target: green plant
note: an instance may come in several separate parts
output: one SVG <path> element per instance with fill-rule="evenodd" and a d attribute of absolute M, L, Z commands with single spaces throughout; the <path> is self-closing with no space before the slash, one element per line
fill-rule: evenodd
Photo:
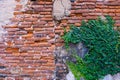
<path fill-rule="evenodd" d="M 77 80 L 79 80 L 80 76 L 84 77 L 87 80 L 97 80 L 108 74 L 112 74 L 112 75 L 117 73 L 120 72 L 120 39 L 119 35 L 120 36 L 119 32 L 114 30 L 113 28 L 114 26 L 114 20 L 109 16 L 104 16 L 107 18 L 104 20 L 99 17 L 98 19 L 94 20 L 90 20 L 87 22 L 83 21 L 80 27 L 74 27 L 76 26 L 72 25 L 70 31 L 66 32 L 62 38 L 64 39 L 66 47 L 70 46 L 69 45 L 69 43 L 77 43 L 81 42 L 89 48 L 89 52 L 82 60 L 80 57 L 76 57 L 77 59 L 77 63 L 68 62 L 68 65 L 75 75 L 76 78 L 77 76 Z"/>

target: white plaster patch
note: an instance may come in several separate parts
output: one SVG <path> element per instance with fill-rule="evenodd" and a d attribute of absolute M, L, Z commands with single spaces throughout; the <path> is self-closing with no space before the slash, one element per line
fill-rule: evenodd
<path fill-rule="evenodd" d="M 20 3 L 22 6 L 23 4 L 23 9 L 22 7 L 21 11 L 25 11 L 26 7 L 27 8 L 26 4 L 28 3 L 28 0 L 21 0 Z"/>
<path fill-rule="evenodd" d="M 9 25 L 10 25 L 11 22 L 10 21 L 11 18 L 14 17 L 13 12 L 14 14 L 14 10 L 17 4 L 18 3 L 14 0 L 0 0 L 0 40 L 2 40 L 2 38 L 1 38 L 3 34 L 7 33 L 2 27 L 2 26 Z M 28 0 L 21 0 L 20 3 L 21 5 L 22 3 L 23 7 L 26 5 Z M 23 10 L 24 10 L 24 9 L 23 8 Z"/>
<path fill-rule="evenodd" d="M 16 5 L 14 4 L 16 4 L 15 0 L 0 0 L 0 36 L 1 38 L 3 33 L 4 34 L 7 32 L 1 27 L 3 26 L 10 23 L 10 20 L 9 19 L 13 17 L 13 15 L 14 9 Z M 0 40 L 1 40 L 1 39 L 0 38 Z"/>
<path fill-rule="evenodd" d="M 0 10 L 0 26 L 3 25 L 7 24 L 9 21 L 9 19 L 13 17 L 13 12 L 16 5 L 14 4 L 16 4 L 15 0 L 0 0 L 0 7 L 1 5 Z"/>

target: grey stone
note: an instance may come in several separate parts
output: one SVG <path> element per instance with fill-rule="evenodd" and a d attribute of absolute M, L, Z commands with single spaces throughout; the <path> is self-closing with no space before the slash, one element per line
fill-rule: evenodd
<path fill-rule="evenodd" d="M 77 44 L 70 44 L 70 45 L 69 49 L 65 50 L 67 49 L 63 46 L 61 47 L 57 47 L 55 51 L 56 61 L 55 61 L 57 66 L 56 67 L 56 80 L 66 80 L 64 78 L 66 75 L 67 80 L 75 80 L 72 73 L 71 74 L 71 70 L 70 72 L 66 64 L 67 59 L 68 60 L 73 62 L 76 63 L 76 59 L 71 55 L 75 55 L 75 54 L 82 58 L 88 53 L 88 49 L 85 47 L 83 43 L 79 43 Z M 82 77 L 80 80 L 84 80 Z M 63 70 L 60 72 L 58 71 Z"/>
<path fill-rule="evenodd" d="M 103 80 L 114 80 L 112 76 L 112 75 L 109 74 L 105 76 Z"/>
<path fill-rule="evenodd" d="M 76 44 L 70 44 L 70 48 L 69 53 L 73 54 L 77 54 L 79 57 L 83 58 L 88 51 L 88 50 L 84 45 L 83 43 L 80 43 Z"/>
<path fill-rule="evenodd" d="M 113 76 L 113 78 L 115 80 L 120 80 L 120 73 L 116 74 Z"/>
<path fill-rule="evenodd" d="M 88 52 L 88 49 L 85 47 L 83 43 L 79 43 L 77 44 L 71 44 L 69 45 L 69 49 L 66 50 L 65 46 L 64 48 L 63 46 L 60 50 L 60 55 L 63 59 L 64 61 L 67 60 L 74 62 L 76 62 L 76 59 L 72 56 L 75 55 L 76 55 L 82 58 L 84 58 L 85 54 L 89 53 Z"/>
<path fill-rule="evenodd" d="M 81 80 L 85 80 L 82 76 L 80 79 Z"/>
<path fill-rule="evenodd" d="M 70 0 L 53 0 L 53 16 L 55 20 L 60 20 L 64 18 L 66 16 L 70 15 L 71 4 Z"/>
<path fill-rule="evenodd" d="M 107 75 L 102 79 L 99 80 L 120 80 L 120 73 L 118 73 L 114 75 L 113 76 L 109 74 Z"/>
<path fill-rule="evenodd" d="M 69 45 L 69 49 L 65 50 L 67 49 L 64 47 L 59 48 L 59 52 L 60 50 L 59 55 L 60 57 L 74 55 L 75 54 L 82 58 L 86 55 L 85 54 L 89 53 L 88 52 L 88 47 L 87 49 L 83 43 L 79 43 L 77 44 L 71 44 Z"/>
<path fill-rule="evenodd" d="M 70 70 L 69 72 L 66 76 L 66 80 L 75 80 L 75 78 L 72 72 Z"/>

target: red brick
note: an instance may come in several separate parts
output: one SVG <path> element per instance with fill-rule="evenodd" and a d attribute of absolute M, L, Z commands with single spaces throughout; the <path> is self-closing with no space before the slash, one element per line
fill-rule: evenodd
<path fill-rule="evenodd" d="M 18 52 L 20 50 L 17 48 L 6 48 L 6 51 L 11 52 Z"/>
<path fill-rule="evenodd" d="M 13 13 L 15 14 L 13 15 L 19 15 L 23 14 L 23 12 L 17 11 Z"/>
<path fill-rule="evenodd" d="M 30 79 L 33 80 L 51 80 L 52 75 L 55 74 L 52 72 L 56 69 L 54 68 L 58 66 L 63 66 L 62 64 L 58 65 L 58 63 L 57 62 L 55 67 L 55 62 L 54 51 L 56 47 L 60 47 L 64 45 L 64 43 L 60 36 L 55 41 L 55 36 L 57 35 L 62 36 L 64 33 L 64 28 L 66 28 L 68 32 L 70 30 L 69 25 L 72 24 L 77 25 L 75 26 L 80 26 L 81 21 L 84 20 L 88 21 L 90 19 L 96 19 L 97 17 L 98 16 L 110 14 L 116 21 L 115 28 L 119 30 L 120 23 L 119 22 L 120 18 L 119 17 L 120 11 L 120 7 L 117 2 L 114 2 L 114 0 L 111 0 L 107 2 L 107 4 L 103 2 L 105 1 L 88 0 L 79 0 L 72 3 L 72 7 L 70 16 L 66 17 L 62 20 L 55 24 L 52 17 L 52 10 L 53 4 L 52 0 L 46 0 L 48 1 L 40 0 L 34 2 L 30 2 L 30 0 L 27 4 L 27 10 L 22 12 L 23 11 L 19 11 L 23 6 L 19 4 L 19 1 L 21 0 L 15 0 L 17 1 L 17 5 L 15 9 L 14 16 L 15 17 L 11 18 L 11 23 L 15 25 L 8 25 L 2 27 L 6 29 L 7 33 L 8 32 L 6 36 L 5 35 L 6 41 L 5 39 L 7 45 L 1 44 L 5 42 L 1 42 L 0 45 L 1 45 L 0 48 L 1 52 L 0 53 L 1 59 L 5 60 L 4 61 L 4 65 L 7 67 L 14 67 L 19 66 L 22 68 L 23 68 L 22 74 L 29 75 Z M 21 80 L 25 77 L 20 77 L 20 75 L 19 74 L 16 78 L 15 80 Z M 8 74 L 12 77 L 14 75 L 11 73 Z M 64 72 L 63 69 L 62 71 L 58 71 L 60 72 Z"/>

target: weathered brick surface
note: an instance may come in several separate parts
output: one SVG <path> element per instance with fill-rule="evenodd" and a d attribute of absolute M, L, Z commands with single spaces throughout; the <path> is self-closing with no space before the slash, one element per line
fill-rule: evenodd
<path fill-rule="evenodd" d="M 1 65 L 2 71 L 0 71 L 0 78 L 3 78 L 3 80 L 52 80 L 54 76 L 55 65 L 54 56 L 53 52 L 55 48 L 53 39 L 54 39 L 54 28 L 52 16 L 52 7 L 46 7 L 47 5 L 50 6 L 52 5 L 52 2 L 48 1 L 47 2 L 39 1 L 37 3 L 28 2 L 28 7 L 25 11 L 21 11 L 21 9 L 23 6 L 19 4 L 19 0 L 14 12 L 14 17 L 10 20 L 12 21 L 12 25 L 8 25 L 4 26 L 4 28 L 7 32 L 6 37 L 5 35 L 4 43 L 1 42 L 0 47 L 0 52 L 1 62 L 3 62 Z"/>
<path fill-rule="evenodd" d="M 56 79 L 59 80 L 63 80 L 65 79 L 65 75 L 67 70 L 64 70 L 66 65 L 61 63 L 63 63 L 60 58 L 55 60 L 55 56 L 57 53 L 57 51 L 54 55 L 54 51 L 59 47 L 63 46 L 63 41 L 60 36 L 63 35 L 64 29 L 62 28 L 66 27 L 69 31 L 69 25 L 71 24 L 75 24 L 76 26 L 80 26 L 80 22 L 83 20 L 96 19 L 98 15 L 99 16 L 102 16 L 108 14 L 112 16 L 116 21 L 116 26 L 120 26 L 120 1 L 108 0 L 76 0 L 73 4 L 72 2 L 72 7 L 70 16 L 65 18 L 62 20 L 56 25 L 52 17 L 52 0 L 38 0 L 34 2 L 32 2 L 28 1 L 27 7 L 25 11 L 20 10 L 25 6 L 20 5 L 19 3 L 21 0 L 15 0 L 19 2 L 17 3 L 14 13 L 14 17 L 11 19 L 12 23 L 12 25 L 8 25 L 4 26 L 4 28 L 8 33 L 3 37 L 4 39 L 0 43 L 0 80 L 53 80 L 55 69 L 56 71 Z M 120 27 L 115 27 L 115 28 L 120 30 Z"/>

